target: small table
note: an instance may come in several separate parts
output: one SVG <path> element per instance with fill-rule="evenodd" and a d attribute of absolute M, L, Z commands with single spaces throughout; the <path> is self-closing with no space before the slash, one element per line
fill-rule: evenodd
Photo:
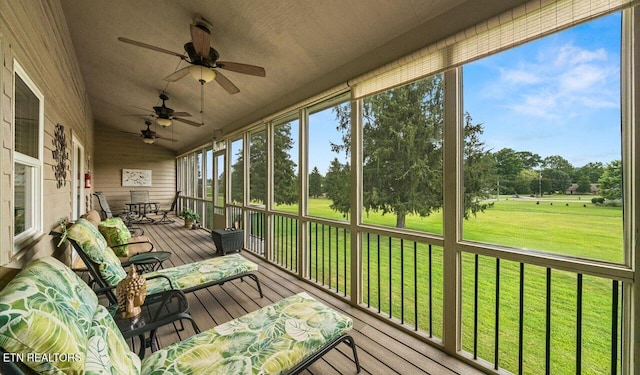
<path fill-rule="evenodd" d="M 149 252 L 141 253 L 131 256 L 126 263 L 127 265 L 131 264 L 135 264 L 139 273 L 145 273 L 149 272 L 156 271 L 163 268 L 163 262 L 171 258 L 173 252 L 163 251 L 151 251 Z"/>
<path fill-rule="evenodd" d="M 129 203 L 124 203 L 128 206 L 129 214 L 137 213 L 138 216 L 131 222 L 138 224 L 153 223 L 155 220 L 146 216 L 147 212 L 147 207 L 152 205 L 158 208 L 159 202 L 133 202 Z"/>
<path fill-rule="evenodd" d="M 158 349 L 156 337 L 157 329 L 165 325 L 186 319 L 190 321 L 195 332 L 199 333 L 200 331 L 195 322 L 189 313 L 189 306 L 188 301 L 184 293 L 179 290 L 171 290 L 146 296 L 145 303 L 141 306 L 142 310 L 141 314 L 134 318 L 122 318 L 119 311 L 117 304 L 109 306 L 108 309 L 125 339 L 133 338 L 137 336 L 141 342 L 138 356 L 142 359 L 145 355 L 146 347 L 150 345 L 152 353 Z M 147 332 L 149 332 L 149 338 L 145 337 Z"/>
<path fill-rule="evenodd" d="M 235 252 L 239 251 L 243 248 L 244 242 L 244 234 L 243 230 L 237 229 L 239 230 L 216 229 L 217 230 L 212 230 L 211 235 L 216 248 L 216 251 L 224 255 L 230 252 Z"/>

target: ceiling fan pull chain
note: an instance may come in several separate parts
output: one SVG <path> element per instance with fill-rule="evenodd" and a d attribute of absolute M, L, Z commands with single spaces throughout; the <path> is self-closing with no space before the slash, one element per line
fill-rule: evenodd
<path fill-rule="evenodd" d="M 200 109 L 201 116 L 201 122 L 203 126 L 204 124 L 204 83 L 205 83 L 204 80 L 200 80 L 201 86 L 201 111 Z"/>

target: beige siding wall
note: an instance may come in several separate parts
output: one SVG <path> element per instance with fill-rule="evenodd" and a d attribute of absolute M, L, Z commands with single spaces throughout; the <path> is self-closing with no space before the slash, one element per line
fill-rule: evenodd
<path fill-rule="evenodd" d="M 93 183 L 94 191 L 102 191 L 107 199 L 111 208 L 115 212 L 126 208 L 125 203 L 130 202 L 130 190 L 148 190 L 151 201 L 159 202 L 161 208 L 169 208 L 174 197 L 176 188 L 176 180 L 175 153 L 161 146 L 162 141 L 150 145 L 143 143 L 140 137 L 113 130 L 105 130 L 96 135 L 95 144 L 95 158 L 93 170 Z M 152 187 L 134 187 L 122 186 L 122 168 L 127 169 L 136 169 L 151 170 L 152 176 Z M 93 196 L 93 207 L 99 210 L 98 200 Z M 144 128 L 143 120 L 140 120 L 140 129 L 130 129 L 135 132 Z"/>
<path fill-rule="evenodd" d="M 57 249 L 48 232 L 58 224 L 59 219 L 71 217 L 71 175 L 68 169 L 65 185 L 57 189 L 53 171 L 52 142 L 56 124 L 63 124 L 70 158 L 72 135 L 76 136 L 84 146 L 87 159 L 93 152 L 93 132 L 92 115 L 87 99 L 77 60 L 61 7 L 57 0 L 27 1 L 2 0 L 0 4 L 0 56 L 2 63 L 0 74 L 0 83 L 2 90 L 0 94 L 0 178 L 0 265 L 20 268 L 28 259 L 52 254 L 65 259 L 69 256 L 66 250 Z M 13 249 L 13 144 L 14 140 L 13 119 L 13 97 L 14 58 L 21 65 L 44 96 L 43 187 L 43 234 L 14 254 Z"/>

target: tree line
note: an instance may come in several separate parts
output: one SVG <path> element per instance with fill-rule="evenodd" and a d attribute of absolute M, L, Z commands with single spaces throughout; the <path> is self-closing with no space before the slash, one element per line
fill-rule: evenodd
<path fill-rule="evenodd" d="M 443 158 L 444 90 L 441 76 L 434 76 L 375 95 L 362 100 L 363 154 L 362 176 L 363 184 L 363 207 L 366 212 L 378 212 L 395 215 L 397 227 L 404 229 L 407 215 L 427 216 L 441 209 L 443 204 Z M 576 193 L 590 193 L 592 184 L 598 184 L 598 193 L 606 199 L 621 199 L 621 162 L 617 160 L 610 163 L 592 162 L 577 168 L 560 155 L 543 157 L 535 153 L 504 148 L 498 151 L 488 150 L 482 140 L 483 124 L 474 123 L 470 113 L 465 113 L 463 130 L 464 208 L 465 219 L 487 209 L 487 201 L 496 194 L 537 195 L 564 193 L 573 183 L 577 184 Z M 274 167 L 273 174 L 275 204 L 297 204 L 299 194 L 295 162 L 291 160 L 289 152 L 293 146 L 290 125 L 285 124 L 274 127 Z M 308 177 L 308 194 L 312 197 L 326 196 L 331 201 L 331 208 L 347 217 L 350 213 L 350 165 L 334 157 L 324 175 L 314 166 Z M 250 198 L 255 202 L 264 202 L 266 195 L 266 131 L 252 133 L 250 149 Z M 331 150 L 342 155 L 350 155 L 350 129 L 351 109 L 349 102 L 333 107 L 337 122 L 336 130 L 341 134 L 340 142 L 331 144 Z M 232 167 L 232 200 L 242 202 L 242 188 L 243 154 L 240 150 Z"/>

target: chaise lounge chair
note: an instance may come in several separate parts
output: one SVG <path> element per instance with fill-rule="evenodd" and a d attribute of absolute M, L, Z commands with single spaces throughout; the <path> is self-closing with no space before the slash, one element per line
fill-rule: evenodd
<path fill-rule="evenodd" d="M 258 265 L 237 254 L 221 257 L 216 257 L 202 261 L 182 265 L 175 267 L 163 269 L 144 274 L 147 280 L 147 295 L 171 289 L 178 289 L 186 293 L 216 285 L 221 285 L 229 281 L 246 277 L 250 278 L 256 282 L 260 297 L 263 297 L 261 286 L 256 273 Z M 113 289 L 120 281 L 126 277 L 126 272 L 113 250 L 107 246 L 107 242 L 97 229 L 88 220 L 80 218 L 72 225 L 66 229 L 66 233 L 53 233 L 51 234 L 65 236 L 85 263 L 92 280 L 99 289 L 104 292 L 110 303 L 117 303 Z"/>
<path fill-rule="evenodd" d="M 297 374 L 343 341 L 352 348 L 357 373 L 361 370 L 354 340 L 349 334 L 353 324 L 350 318 L 326 306 L 304 293 L 292 296 L 157 351 L 141 360 L 128 347 L 113 318 L 104 306 L 98 304 L 98 297 L 73 271 L 56 259 L 48 257 L 31 261 L 0 293 L 0 357 L 0 374 L 52 373 L 143 374 Z"/>

